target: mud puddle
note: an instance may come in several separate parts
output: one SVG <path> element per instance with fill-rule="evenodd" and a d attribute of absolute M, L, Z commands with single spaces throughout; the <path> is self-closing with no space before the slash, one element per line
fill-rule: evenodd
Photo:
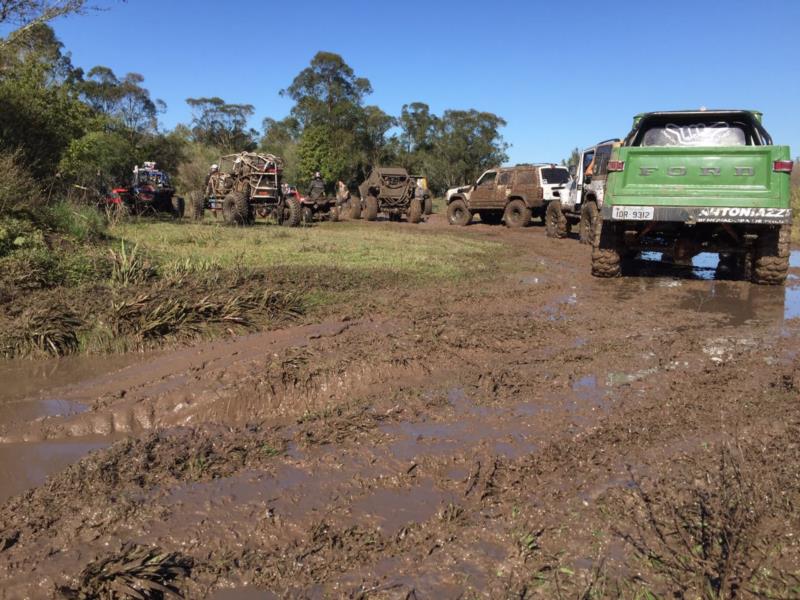
<path fill-rule="evenodd" d="M 114 438 L 98 437 L 70 441 L 0 444 L 0 504 L 29 489 L 44 484 L 48 477 L 61 471 L 71 464 L 77 462 L 92 451 L 106 448 L 114 442 Z"/>
<path fill-rule="evenodd" d="M 105 356 L 85 356 L 38 360 L 30 359 L 0 360 L 0 408 L 3 403 L 33 397 L 41 397 L 46 391 L 86 381 L 153 358 L 154 354 L 132 354 Z"/>

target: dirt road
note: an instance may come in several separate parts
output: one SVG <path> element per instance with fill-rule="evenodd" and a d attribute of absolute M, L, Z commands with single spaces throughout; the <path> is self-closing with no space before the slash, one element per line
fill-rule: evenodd
<path fill-rule="evenodd" d="M 0 598 L 77 597 L 154 582 L 175 587 L 187 598 L 307 597 L 311 598 L 642 597 L 715 589 L 724 597 L 747 597 L 765 589 L 779 598 L 800 595 L 800 356 L 800 263 L 795 260 L 787 289 L 716 280 L 710 262 L 684 272 L 660 268 L 645 258 L 634 265 L 637 276 L 601 281 L 589 276 L 589 249 L 572 240 L 547 240 L 541 227 L 517 231 L 477 224 L 459 231 L 461 235 L 495 239 L 511 246 L 512 265 L 498 266 L 496 278 L 382 294 L 369 312 L 343 310 L 324 321 L 166 352 L 129 366 L 48 389 L 29 400 L 0 403 L 0 471 L 6 481 L 0 513 Z M 419 231 L 431 236 L 448 226 L 436 215 Z M 39 487 L 20 493 L 29 482 L 39 482 L 54 464 L 60 469 Z M 91 455 L 69 467 L 62 466 L 91 449 Z M 365 227 L 410 227 L 382 222 Z"/>

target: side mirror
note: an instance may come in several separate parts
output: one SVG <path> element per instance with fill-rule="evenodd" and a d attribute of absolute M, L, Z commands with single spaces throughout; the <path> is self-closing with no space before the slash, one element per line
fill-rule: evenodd
<path fill-rule="evenodd" d="M 585 175 L 584 178 L 584 183 L 587 184 L 591 183 L 592 179 L 592 175 Z"/>

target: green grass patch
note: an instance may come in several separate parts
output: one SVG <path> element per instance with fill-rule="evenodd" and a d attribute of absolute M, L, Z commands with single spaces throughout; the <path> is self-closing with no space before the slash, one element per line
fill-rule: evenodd
<path fill-rule="evenodd" d="M 391 226 L 358 222 L 324 223 L 313 227 L 287 228 L 259 223 L 254 227 L 234 228 L 206 222 L 201 224 L 155 222 L 119 224 L 111 229 L 112 235 L 138 246 L 159 263 L 165 272 L 176 269 L 204 271 L 215 268 L 229 269 L 236 268 L 257 269 L 281 267 L 313 269 L 332 268 L 362 272 L 390 272 L 408 279 L 425 281 L 456 278 L 489 269 L 493 261 L 488 260 L 504 246 L 498 243 L 475 239 L 469 236 L 426 231 L 412 226 Z"/>

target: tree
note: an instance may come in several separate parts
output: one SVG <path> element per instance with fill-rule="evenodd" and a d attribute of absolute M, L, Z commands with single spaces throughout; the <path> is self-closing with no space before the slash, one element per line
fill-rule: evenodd
<path fill-rule="evenodd" d="M 59 17 L 71 14 L 82 14 L 91 8 L 87 0 L 0 0 L 0 25 L 9 25 L 18 27 L 17 33 L 23 32 L 27 30 L 46 23 Z M 0 40 L 0 46 L 5 45 L 9 40 Z"/>
<path fill-rule="evenodd" d="M 228 151 L 254 150 L 256 146 L 255 139 L 257 132 L 247 126 L 248 120 L 255 113 L 255 108 L 249 104 L 229 104 L 217 96 L 210 98 L 190 98 L 185 101 L 192 108 L 193 116 L 191 128 L 194 141 L 204 144 L 218 146 Z"/>
<path fill-rule="evenodd" d="M 364 162 L 368 165 L 372 166 L 384 164 L 388 161 L 392 153 L 387 142 L 387 134 L 391 128 L 395 126 L 397 122 L 395 118 L 387 114 L 377 106 L 367 106 L 362 109 L 358 127 L 356 131 L 355 141 L 362 154 Z M 365 178 L 366 173 L 362 173 Z"/>
<path fill-rule="evenodd" d="M 474 110 L 446 110 L 437 123 L 431 151 L 425 166 L 431 187 L 438 192 L 449 187 L 473 181 L 486 169 L 502 164 L 507 158 L 506 151 L 508 147 L 498 130 L 507 124 L 501 117 L 489 112 L 481 112 Z"/>
<path fill-rule="evenodd" d="M 158 127 L 157 116 L 167 108 L 162 100 L 152 100 L 149 91 L 141 85 L 144 81 L 144 77 L 136 73 L 129 73 L 120 80 L 111 69 L 103 66 L 96 66 L 90 70 L 85 81 L 78 84 L 82 97 L 92 108 L 120 124 L 126 130 L 132 139 L 138 134 L 156 131 Z"/>
<path fill-rule="evenodd" d="M 310 65 L 297 75 L 290 86 L 279 93 L 283 96 L 288 96 L 296 102 L 291 112 L 303 128 L 316 125 L 325 125 L 334 129 L 353 127 L 359 115 L 357 110 L 361 105 L 365 96 L 373 92 L 369 79 L 356 77 L 353 70 L 339 54 L 320 51 L 312 59 Z"/>
<path fill-rule="evenodd" d="M 298 165 L 297 182 L 302 185 L 309 182 L 314 172 L 319 171 L 324 179 L 329 182 L 341 179 L 349 179 L 347 171 L 347 162 L 344 155 L 337 151 L 337 146 L 331 128 L 326 125 L 316 125 L 305 128 L 298 146 Z"/>
<path fill-rule="evenodd" d="M 562 159 L 561 164 L 571 169 L 577 167 L 580 162 L 581 154 L 581 150 L 577 147 L 572 150 L 569 159 Z"/>
<path fill-rule="evenodd" d="M 404 151 L 409 154 L 430 150 L 439 119 L 430 113 L 430 109 L 427 104 L 419 102 L 413 102 L 402 107 L 398 123 L 401 128 L 401 142 Z"/>

